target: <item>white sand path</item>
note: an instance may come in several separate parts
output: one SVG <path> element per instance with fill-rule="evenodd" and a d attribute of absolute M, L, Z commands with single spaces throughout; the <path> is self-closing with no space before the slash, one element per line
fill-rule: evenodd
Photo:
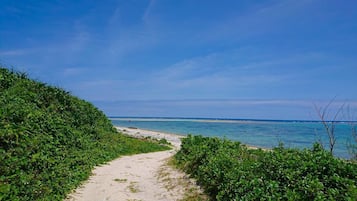
<path fill-rule="evenodd" d="M 181 136 L 137 129 L 116 127 L 119 131 L 137 137 L 147 137 L 149 136 L 160 139 L 164 138 L 175 146 L 173 150 L 127 156 L 121 157 L 105 165 L 95 168 L 91 177 L 80 187 L 76 191 L 69 195 L 66 201 L 139 201 L 169 201 L 180 200 L 186 195 L 199 192 L 193 181 L 188 179 L 185 174 L 167 165 L 167 161 L 176 153 L 180 146 L 180 140 Z"/>

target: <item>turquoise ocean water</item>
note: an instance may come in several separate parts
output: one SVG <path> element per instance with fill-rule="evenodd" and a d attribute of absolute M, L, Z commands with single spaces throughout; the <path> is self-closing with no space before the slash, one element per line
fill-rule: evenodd
<path fill-rule="evenodd" d="M 135 127 L 149 130 L 165 132 L 183 135 L 191 134 L 196 135 L 223 137 L 232 140 L 240 141 L 245 144 L 265 148 L 271 148 L 278 145 L 282 141 L 286 147 L 299 148 L 311 148 L 313 143 L 318 140 L 323 142 L 326 149 L 328 149 L 328 138 L 321 122 L 295 121 L 248 120 L 202 119 L 170 118 L 142 118 L 112 117 L 110 118 L 115 126 L 130 127 Z M 352 139 L 350 123 L 340 122 L 336 124 L 335 133 L 337 140 L 334 150 L 334 155 L 338 157 L 349 158 L 347 147 L 347 143 Z"/>

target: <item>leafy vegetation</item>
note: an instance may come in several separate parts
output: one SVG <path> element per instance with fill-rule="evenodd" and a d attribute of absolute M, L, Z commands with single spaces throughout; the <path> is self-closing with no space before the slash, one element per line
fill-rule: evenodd
<path fill-rule="evenodd" d="M 75 97 L 69 93 L 57 87 L 52 87 L 40 82 L 29 79 L 26 74 L 10 71 L 4 68 L 0 68 L 0 190 L 0 200 L 61 200 L 82 181 L 88 178 L 92 168 L 97 165 L 113 159 L 121 155 L 164 150 L 169 148 L 143 139 L 136 139 L 118 133 L 104 114 L 91 104 Z"/>
<path fill-rule="evenodd" d="M 193 177 L 197 179 L 197 181 L 214 200 L 355 200 L 357 197 L 357 164 L 350 161 L 346 161 L 333 157 L 331 153 L 326 151 L 317 143 L 310 149 L 301 150 L 284 148 L 282 145 L 272 150 L 264 151 L 260 149 L 249 149 L 240 143 L 216 138 L 211 138 L 190 135 L 183 139 L 181 149 L 175 156 L 176 164 L 188 173 Z"/>

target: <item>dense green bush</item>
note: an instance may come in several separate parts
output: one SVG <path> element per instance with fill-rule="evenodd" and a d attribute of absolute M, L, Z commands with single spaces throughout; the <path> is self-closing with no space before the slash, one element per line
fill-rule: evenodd
<path fill-rule="evenodd" d="M 155 143 L 136 139 L 117 133 L 115 129 L 105 115 L 91 104 L 72 96 L 67 92 L 59 88 L 48 86 L 43 83 L 37 82 L 27 78 L 26 74 L 11 71 L 0 67 L 0 200 L 62 200 L 71 189 L 73 189 L 89 176 L 91 170 L 94 166 L 105 162 L 124 154 L 130 154 L 168 149 Z"/>
<path fill-rule="evenodd" d="M 237 142 L 207 137 L 189 135 L 188 137 L 183 139 L 181 149 L 175 156 L 176 164 L 194 177 L 197 181 L 214 200 L 222 200 L 226 201 L 231 200 L 356 200 L 357 196 L 357 164 L 352 162 L 342 160 L 334 157 L 328 152 L 323 149 L 319 144 L 315 144 L 312 149 L 301 150 L 284 148 L 282 145 L 269 151 L 249 149 Z"/>

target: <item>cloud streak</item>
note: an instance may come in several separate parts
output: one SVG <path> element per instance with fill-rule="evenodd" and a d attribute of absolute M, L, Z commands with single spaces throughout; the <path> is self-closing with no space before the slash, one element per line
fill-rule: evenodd
<path fill-rule="evenodd" d="M 94 102 L 111 116 L 144 116 L 152 117 L 156 116 L 179 117 L 188 117 L 227 118 L 264 119 L 287 119 L 294 120 L 298 119 L 303 120 L 318 120 L 318 116 L 314 108 L 314 104 L 309 100 L 288 100 L 284 99 L 278 100 L 235 99 L 227 100 L 198 99 L 194 100 L 155 100 L 137 101 L 133 100 L 129 101 Z M 348 101 L 347 103 L 344 101 L 338 100 L 331 106 L 331 111 L 334 111 L 341 106 L 340 104 L 344 103 L 350 105 L 351 111 L 353 113 L 357 112 L 357 101 Z M 322 101 L 315 104 L 323 105 L 327 102 Z M 284 115 L 279 111 L 285 110 Z"/>

